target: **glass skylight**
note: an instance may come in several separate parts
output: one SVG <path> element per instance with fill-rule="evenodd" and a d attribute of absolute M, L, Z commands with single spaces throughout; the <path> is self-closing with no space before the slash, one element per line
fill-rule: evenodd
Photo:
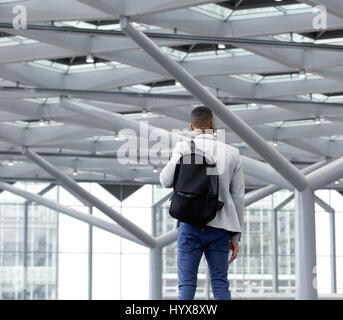
<path fill-rule="evenodd" d="M 260 82 L 260 84 L 284 82 L 289 81 L 303 81 L 313 79 L 324 79 L 321 76 L 313 74 L 307 72 L 305 78 L 303 78 L 300 74 L 296 73 L 280 75 L 269 75 L 271 76 L 266 75 Z"/>
<path fill-rule="evenodd" d="M 281 123 L 283 128 L 286 127 L 292 127 L 307 126 L 311 126 L 314 124 L 316 124 L 316 120 L 314 117 L 313 119 L 299 120 L 291 120 L 285 121 L 279 122 L 281 121 L 265 124 L 266 126 L 277 127 L 275 128 L 280 127 Z M 323 119 L 321 119 L 321 123 L 330 123 L 330 121 Z"/>
<path fill-rule="evenodd" d="M 47 98 L 25 98 L 20 100 L 32 102 L 39 104 L 44 104 L 46 105 L 59 103 L 60 101 L 60 97 L 51 97 Z"/>
<path fill-rule="evenodd" d="M 113 61 L 93 63 L 88 63 L 68 66 L 68 65 L 48 60 L 37 60 L 33 62 L 28 62 L 28 64 L 34 66 L 44 68 L 53 71 L 63 73 L 76 73 L 93 71 L 102 70 L 109 70 L 117 68 L 124 68 L 130 66 Z"/>
<path fill-rule="evenodd" d="M 273 35 L 271 36 L 271 40 L 285 41 L 288 42 L 299 42 L 312 43 L 315 41 L 309 37 L 296 33 L 285 33 L 287 34 L 283 34 Z"/>
<path fill-rule="evenodd" d="M 120 24 L 118 23 L 109 24 L 101 25 L 98 26 L 92 23 L 87 22 L 83 21 L 62 21 L 60 22 L 54 22 L 54 25 L 60 27 L 67 27 L 67 26 L 81 29 L 108 30 L 114 30 L 118 31 L 121 30 Z M 153 31 L 162 29 L 161 27 L 150 25 L 134 22 L 132 22 L 132 25 L 136 27 L 138 29 L 142 31 Z"/>
<path fill-rule="evenodd" d="M 343 103 L 343 93 L 342 95 L 336 96 L 334 96 L 328 97 L 326 102 L 337 103 Z"/>
<path fill-rule="evenodd" d="M 31 65 L 35 67 L 46 69 L 52 71 L 63 73 L 67 70 L 67 66 L 63 65 L 64 64 L 55 63 L 49 60 L 38 60 L 31 62 L 27 62 L 28 65 Z"/>
<path fill-rule="evenodd" d="M 85 64 L 75 65 L 67 66 L 68 70 L 68 73 L 75 73 L 86 72 L 94 70 L 94 71 L 99 70 L 108 70 L 116 68 L 114 67 L 116 66 L 109 64 L 111 63 L 104 63 L 100 62 L 102 63 L 91 63 Z"/>
<path fill-rule="evenodd" d="M 149 89 L 147 90 L 151 93 L 155 93 L 178 94 L 184 94 L 188 95 L 189 93 L 180 85 L 173 85 L 171 86 L 154 87 L 152 88 L 148 87 Z"/>
<path fill-rule="evenodd" d="M 0 0 L 0 4 L 5 4 L 15 2 L 19 2 L 19 0 Z"/>
<path fill-rule="evenodd" d="M 191 10 L 196 11 L 200 13 L 202 13 L 214 18 L 221 20 L 226 17 L 226 16 L 232 12 L 231 10 L 222 6 L 216 5 L 218 4 L 208 3 L 210 4 L 206 4 L 195 7 L 190 8 Z"/>
<path fill-rule="evenodd" d="M 343 37 L 339 37 L 341 38 L 324 39 L 315 40 L 314 43 L 319 44 L 323 44 L 338 45 L 342 45 L 343 43 Z"/>
<path fill-rule="evenodd" d="M 24 44 L 31 44 L 38 43 L 40 42 L 32 39 L 30 39 L 20 36 L 10 36 L 8 37 L 0 37 L 0 47 L 12 46 L 16 46 Z"/>
<path fill-rule="evenodd" d="M 44 120 L 43 118 L 44 121 L 39 120 L 30 122 L 18 120 L 12 121 L 3 122 L 1 123 L 7 124 L 18 127 L 25 128 L 45 127 L 50 126 L 65 126 L 65 124 L 64 123 L 51 120 Z"/>
<path fill-rule="evenodd" d="M 189 8 L 192 10 L 206 15 L 210 17 L 225 21 L 228 20 L 233 20 L 242 19 L 242 17 L 247 19 L 251 18 L 271 16 L 275 15 L 296 14 L 312 11 L 312 7 L 306 4 L 302 4 L 282 5 L 281 1 L 279 6 L 273 7 L 274 6 L 252 9 L 239 9 L 239 7 L 234 11 L 227 8 L 214 3 L 206 4 L 195 7 Z"/>
<path fill-rule="evenodd" d="M 238 79 L 253 83 L 258 83 L 256 82 L 262 81 L 260 80 L 264 78 L 263 77 L 257 74 L 241 74 L 239 75 L 233 75 L 230 77 L 234 77 Z"/>
<path fill-rule="evenodd" d="M 215 58 L 219 56 L 222 57 L 241 56 L 254 55 L 253 53 L 241 48 L 231 48 L 233 49 L 215 50 L 211 51 L 195 52 L 191 52 L 184 55 L 184 61 L 191 61 L 207 59 Z"/>

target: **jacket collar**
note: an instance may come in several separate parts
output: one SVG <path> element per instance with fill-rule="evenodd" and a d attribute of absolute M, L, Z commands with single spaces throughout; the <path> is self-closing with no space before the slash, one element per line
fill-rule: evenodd
<path fill-rule="evenodd" d="M 196 135 L 195 138 L 196 139 L 210 139 L 214 140 L 216 139 L 214 135 L 210 134 L 198 134 L 200 135 Z"/>

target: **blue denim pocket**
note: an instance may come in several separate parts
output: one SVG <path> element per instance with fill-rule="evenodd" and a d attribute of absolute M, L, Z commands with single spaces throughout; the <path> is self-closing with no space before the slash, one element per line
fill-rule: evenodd
<path fill-rule="evenodd" d="M 182 223 L 181 223 L 178 229 L 177 243 L 178 249 L 179 251 L 188 252 L 192 251 L 193 250 L 198 249 L 202 247 L 201 242 L 194 233 L 192 226 L 186 225 Z"/>

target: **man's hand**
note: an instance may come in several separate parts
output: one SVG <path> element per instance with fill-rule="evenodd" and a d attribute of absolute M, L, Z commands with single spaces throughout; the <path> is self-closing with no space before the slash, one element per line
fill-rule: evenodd
<path fill-rule="evenodd" d="M 230 264 L 234 261 L 238 254 L 239 249 L 238 244 L 238 242 L 230 242 L 229 246 L 230 250 L 231 252 L 232 250 L 232 254 L 229 260 L 229 264 Z"/>

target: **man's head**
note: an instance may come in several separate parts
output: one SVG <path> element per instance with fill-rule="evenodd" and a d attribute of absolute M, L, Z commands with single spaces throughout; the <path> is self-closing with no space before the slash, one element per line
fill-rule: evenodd
<path fill-rule="evenodd" d="M 199 106 L 194 109 L 191 113 L 191 130 L 199 131 L 204 133 L 205 132 L 213 132 L 215 125 L 212 111 L 207 107 L 203 106 Z"/>

